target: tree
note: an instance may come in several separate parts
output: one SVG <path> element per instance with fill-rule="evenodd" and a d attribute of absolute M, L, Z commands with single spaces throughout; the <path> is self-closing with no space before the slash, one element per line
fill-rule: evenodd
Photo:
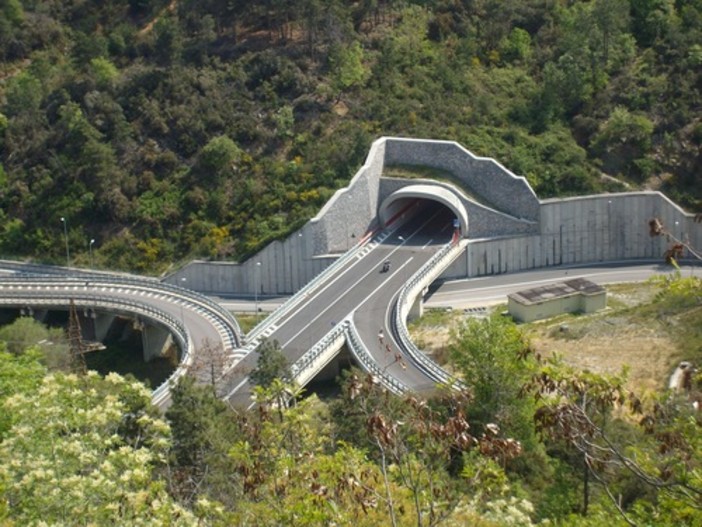
<path fill-rule="evenodd" d="M 512 321 L 499 315 L 484 319 L 469 319 L 459 329 L 449 348 L 451 362 L 471 389 L 473 401 L 468 412 L 469 421 L 480 430 L 489 423 L 496 423 L 505 433 L 518 439 L 532 447 L 536 442 L 532 423 L 533 407 L 530 403 L 519 396 L 521 385 L 528 380 L 536 365 L 532 356 L 530 344 Z"/>
<path fill-rule="evenodd" d="M 683 249 L 687 249 L 688 253 L 698 260 L 702 260 L 702 253 L 690 244 L 689 239 L 683 240 L 679 238 L 664 225 L 659 218 L 655 217 L 648 221 L 649 229 L 649 235 L 652 237 L 664 236 L 671 244 L 663 255 L 667 264 L 671 264 L 677 267 L 677 261 L 682 257 L 684 253 Z M 702 214 L 695 217 L 695 223 L 701 223 Z"/>
<path fill-rule="evenodd" d="M 500 54 L 502 59 L 508 62 L 525 62 L 529 61 L 533 53 L 531 38 L 528 32 L 520 28 L 514 28 L 507 37 L 503 38 L 500 44 Z"/>
<path fill-rule="evenodd" d="M 222 186 L 229 180 L 232 184 L 238 173 L 240 164 L 243 156 L 243 152 L 232 139 L 226 136 L 219 136 L 212 139 L 203 147 L 198 156 L 197 162 L 193 169 L 194 180 L 209 190 L 216 190 L 220 194 L 223 190 Z"/>
<path fill-rule="evenodd" d="M 8 397 L 15 395 L 35 392 L 46 373 L 46 368 L 42 363 L 42 352 L 36 347 L 29 347 L 20 355 L 7 353 L 5 343 L 0 342 L 0 407 Z M 12 421 L 11 414 L 3 411 L 0 415 L 0 442 L 11 425 Z"/>
<path fill-rule="evenodd" d="M 641 161 L 649 152 L 651 148 L 654 125 L 645 115 L 633 113 L 622 107 L 616 107 L 607 120 L 601 124 L 599 132 L 593 139 L 592 148 L 600 154 L 604 162 L 603 170 L 615 174 L 620 172 L 627 176 L 646 178 L 649 174 L 641 170 Z"/>
<path fill-rule="evenodd" d="M 264 339 L 258 347 L 257 350 L 258 355 L 256 368 L 251 373 L 249 377 L 251 382 L 256 385 L 265 388 L 269 387 L 276 379 L 289 379 L 291 374 L 288 362 L 279 345 L 276 340 L 271 341 Z"/>
<path fill-rule="evenodd" d="M 268 406 L 261 406 L 256 414 L 245 420 L 246 437 L 233 446 L 230 454 L 244 483 L 244 497 L 233 514 L 232 524 L 269 526 L 288 525 L 312 526 L 321 525 L 355 525 L 362 527 L 391 524 L 385 504 L 387 494 L 378 467 L 368 460 L 364 452 L 349 445 L 335 445 L 331 443 L 324 413 L 316 397 L 308 397 L 293 407 L 272 411 Z M 396 483 L 389 482 L 387 489 L 398 503 L 410 511 L 410 504 Z"/>
<path fill-rule="evenodd" d="M 352 441 L 360 448 L 369 449 L 378 464 L 384 487 L 383 503 L 392 525 L 399 525 L 407 520 L 403 518 L 401 495 L 392 489 L 396 484 L 409 494 L 412 510 L 409 520 L 419 527 L 443 524 L 463 506 L 475 511 L 482 510 L 507 488 L 507 479 L 504 473 L 504 465 L 522 453 L 520 442 L 502 436 L 496 423 L 488 423 L 481 434 L 476 434 L 467 419 L 472 400 L 471 394 L 445 390 L 427 400 L 412 393 L 404 398 L 396 397 L 377 384 L 373 376 L 353 372 L 347 375 L 343 388 L 343 399 L 332 405 L 331 410 L 341 440 Z M 473 499 L 467 504 L 465 495 L 472 495 Z"/>
<path fill-rule="evenodd" d="M 702 479 L 699 475 L 702 458 L 699 454 L 699 422 L 693 415 L 695 411 L 689 401 L 667 394 L 658 397 L 648 410 L 638 397 L 624 388 L 625 375 L 610 376 L 577 371 L 562 364 L 557 357 L 544 363 L 525 387 L 525 391 L 534 395 L 539 405 L 535 418 L 539 430 L 553 441 L 563 442 L 579 455 L 582 478 L 582 515 L 588 515 L 591 498 L 591 484 L 598 484 L 610 500 L 610 504 L 629 525 L 653 523 L 664 525 L 694 524 L 700 521 L 699 501 L 702 497 Z M 654 492 L 653 499 L 641 491 L 623 503 L 616 490 L 616 480 L 627 476 Z M 614 411 L 625 408 L 640 421 L 638 435 L 621 435 L 621 421 L 613 417 Z"/>
<path fill-rule="evenodd" d="M 71 358 L 67 340 L 64 331 L 58 327 L 50 329 L 31 317 L 20 317 L 13 322 L 0 328 L 0 341 L 6 343 L 6 350 L 15 355 L 21 355 L 27 349 L 32 347 L 41 351 L 43 361 L 49 370 L 70 370 L 71 364 Z"/>
<path fill-rule="evenodd" d="M 364 53 L 359 41 L 355 41 L 348 45 L 338 44 L 332 48 L 329 58 L 331 79 L 332 86 L 336 95 L 337 101 L 341 99 L 342 95 L 352 88 L 361 86 L 367 79 L 369 75 L 369 70 L 364 64 Z"/>
<path fill-rule="evenodd" d="M 582 514 L 587 516 L 590 502 L 590 480 L 592 476 L 602 483 L 601 467 L 612 462 L 612 457 L 607 449 L 609 445 L 602 446 L 603 441 L 607 444 L 607 428 L 613 407 L 625 403 L 624 376 L 611 377 L 599 375 L 588 372 L 579 372 L 563 365 L 556 358 L 549 361 L 539 370 L 525 386 L 526 393 L 532 393 L 539 403 L 539 407 L 535 414 L 535 420 L 540 431 L 553 439 L 564 441 L 582 455 Z"/>
<path fill-rule="evenodd" d="M 230 354 L 230 350 L 226 350 L 221 344 L 212 344 L 208 339 L 197 349 L 192 364 L 187 371 L 191 377 L 209 388 L 214 397 L 218 397 L 224 395 L 220 390 L 220 381 L 225 370 L 231 362 Z"/>
<path fill-rule="evenodd" d="M 149 522 L 155 525 L 192 525 L 196 520 L 193 514 L 174 503 L 154 479 L 154 469 L 163 464 L 170 444 L 169 426 L 159 418 L 150 403 L 151 394 L 143 384 L 111 374 L 102 380 L 94 371 L 83 376 L 52 374 L 45 377 L 36 391 L 14 394 L 3 401 L 3 410 L 9 417 L 11 425 L 0 444 L 0 503 L 7 506 L 5 517 L 0 517 L 0 521 L 25 525 L 42 523 L 62 523 L 68 518 L 80 519 L 83 523 L 128 525 Z"/>
<path fill-rule="evenodd" d="M 155 49 L 155 56 L 159 64 L 163 66 L 167 66 L 178 63 L 180 61 L 183 45 L 183 38 L 181 29 L 174 17 L 170 16 L 164 16 L 159 18 L 154 27 L 155 39 L 154 47 Z"/>
<path fill-rule="evenodd" d="M 214 499 L 230 508 L 234 507 L 242 492 L 239 478 L 235 477 L 235 467 L 228 453 L 233 444 L 240 440 L 240 421 L 228 405 L 213 394 L 209 387 L 196 384 L 195 379 L 185 376 L 171 390 L 172 403 L 165 415 L 172 429 L 172 447 L 170 451 L 171 458 L 167 469 L 169 492 L 185 505 L 192 506 L 202 498 Z"/>

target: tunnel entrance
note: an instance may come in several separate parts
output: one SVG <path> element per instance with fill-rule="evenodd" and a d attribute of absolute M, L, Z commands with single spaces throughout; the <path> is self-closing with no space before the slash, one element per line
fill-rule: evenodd
<path fill-rule="evenodd" d="M 456 194 L 444 187 L 428 185 L 409 185 L 394 192 L 383 200 L 379 208 L 378 217 L 383 228 L 416 214 L 418 209 L 427 206 L 429 201 L 436 205 L 441 205 L 451 211 L 456 219 L 462 237 L 468 237 L 468 215 L 464 205 Z"/>

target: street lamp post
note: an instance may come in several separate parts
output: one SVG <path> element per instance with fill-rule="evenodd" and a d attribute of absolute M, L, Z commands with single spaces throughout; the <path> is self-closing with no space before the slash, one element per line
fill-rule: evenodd
<path fill-rule="evenodd" d="M 63 222 L 64 236 L 65 241 L 66 259 L 66 266 L 70 268 L 70 257 L 68 240 L 67 231 L 67 222 L 65 218 L 66 217 L 60 217 L 62 224 Z"/>
<path fill-rule="evenodd" d="M 94 266 L 93 258 L 92 247 L 96 240 L 91 238 L 89 244 L 89 255 L 90 267 L 93 268 Z"/>

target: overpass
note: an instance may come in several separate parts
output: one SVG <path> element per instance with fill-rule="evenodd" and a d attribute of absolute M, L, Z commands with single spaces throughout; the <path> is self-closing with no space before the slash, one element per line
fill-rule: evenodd
<path fill-rule="evenodd" d="M 231 362 L 240 359 L 241 332 L 237 322 L 230 313 L 208 298 L 196 292 L 154 280 L 136 278 L 55 267 L 25 265 L 14 262 L 0 262 L 0 268 L 11 272 L 0 277 L 0 306 L 31 310 L 66 309 L 72 301 L 81 311 L 89 310 L 95 330 L 97 340 L 101 340 L 116 314 L 132 316 L 144 323 L 145 360 L 158 354 L 174 338 L 180 350 L 179 366 L 171 377 L 172 381 L 182 376 L 197 359 L 196 351 L 205 346 L 219 347 Z M 160 406 L 168 404 L 169 398 L 168 384 L 164 383 L 154 391 L 154 402 Z"/>
<path fill-rule="evenodd" d="M 251 387 L 246 376 L 255 366 L 257 358 L 255 350 L 262 338 L 276 340 L 291 364 L 296 381 L 303 386 L 330 364 L 342 347 L 346 345 L 356 362 L 366 370 L 375 373 L 379 381 L 395 392 L 432 390 L 437 382 L 447 380 L 446 375 L 420 356 L 407 355 L 397 329 L 397 319 L 393 306 L 397 305 L 398 293 L 409 280 L 429 263 L 431 268 L 442 263 L 434 258 L 437 253 L 460 254 L 455 236 L 453 212 L 439 203 L 417 203 L 413 214 L 403 223 L 382 231 L 367 243 L 359 245 L 344 255 L 305 289 L 296 295 L 247 335 L 249 353 L 227 373 L 224 379 L 225 387 L 219 392 L 234 405 L 249 406 Z M 390 271 L 383 272 L 383 263 L 391 261 Z"/>
<path fill-rule="evenodd" d="M 420 391 L 432 389 L 437 381 L 445 381 L 421 354 L 406 356 L 403 352 L 403 340 L 397 329 L 397 318 L 388 301 L 396 302 L 398 291 L 408 279 L 428 265 L 436 266 L 435 254 L 449 252 L 457 255 L 455 216 L 452 210 L 442 204 L 413 200 L 411 207 L 405 207 L 406 219 L 354 247 L 294 298 L 247 335 L 244 347 L 238 325 L 228 312 L 202 295 L 171 284 L 145 279 L 128 278 L 53 267 L 48 268 L 5 262 L 1 267 L 15 273 L 0 277 L 0 306 L 37 309 L 64 309 L 72 300 L 78 308 L 94 310 L 97 320 L 110 319 L 116 312 L 147 319 L 163 338 L 163 329 L 168 329 L 183 350 L 180 366 L 171 380 L 183 375 L 195 362 L 198 349 L 208 343 L 214 343 L 226 350 L 230 365 L 224 373 L 219 391 L 234 405 L 246 406 L 251 404 L 248 374 L 255 366 L 257 346 L 264 337 L 278 340 L 291 363 L 297 381 L 303 386 L 329 364 L 346 343 L 360 367 L 376 374 L 379 380 L 395 393 L 411 390 Z M 154 392 L 154 403 L 163 407 L 169 403 L 168 390 L 165 383 Z M 384 274 L 381 270 L 385 261 L 392 262 L 390 271 Z M 381 332 L 384 336 L 381 343 L 378 337 Z"/>

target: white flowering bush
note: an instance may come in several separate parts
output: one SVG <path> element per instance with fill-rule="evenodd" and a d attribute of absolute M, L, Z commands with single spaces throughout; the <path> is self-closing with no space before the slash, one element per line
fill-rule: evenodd
<path fill-rule="evenodd" d="M 504 499 L 499 499 L 488 502 L 484 505 L 483 518 L 493 521 L 498 525 L 506 527 L 530 527 L 533 525 L 530 516 L 534 512 L 532 502 L 512 496 Z"/>
<path fill-rule="evenodd" d="M 93 371 L 84 376 L 57 374 L 45 376 L 37 389 L 8 396 L 2 404 L 2 410 L 11 423 L 0 444 L 0 525 L 7 521 L 19 525 L 67 524 L 106 525 L 188 525 L 197 523 L 195 517 L 175 503 L 166 493 L 163 484 L 153 480 L 153 468 L 164 461 L 170 444 L 170 430 L 167 424 L 156 416 L 150 404 L 150 392 L 140 383 L 112 374 L 103 379 Z"/>

